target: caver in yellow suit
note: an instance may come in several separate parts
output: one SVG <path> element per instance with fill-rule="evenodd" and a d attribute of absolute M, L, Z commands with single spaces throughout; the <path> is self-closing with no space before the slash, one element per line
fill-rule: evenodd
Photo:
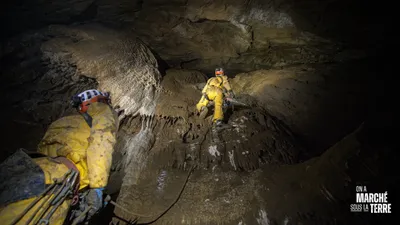
<path fill-rule="evenodd" d="M 66 196 L 59 201 L 57 206 L 51 197 L 57 196 L 56 188 L 46 193 L 46 188 L 50 189 L 56 178 L 60 181 L 73 171 L 77 175 L 67 181 L 77 183 L 71 190 L 99 190 L 107 185 L 112 158 L 112 154 L 116 140 L 116 132 L 118 128 L 118 118 L 116 114 L 107 102 L 96 99 L 96 94 L 87 96 L 81 94 L 77 96 L 81 99 L 79 108 L 80 112 L 85 114 L 85 118 L 81 115 L 66 116 L 52 123 L 38 146 L 38 152 L 44 155 L 37 157 L 29 157 L 21 151 L 17 152 L 20 156 L 12 156 L 3 163 L 10 166 L 2 166 L 1 172 L 13 174 L 7 181 L 18 185 L 12 186 L 3 186 L 1 191 L 2 205 L 0 209 L 0 224 L 34 224 L 42 219 L 45 224 L 61 225 L 65 221 L 72 202 L 77 200 Z M 38 202 L 28 210 L 29 206 L 37 201 Z M 97 90 L 88 91 L 99 94 Z M 87 118 L 92 119 L 88 123 Z"/>
<path fill-rule="evenodd" d="M 210 101 L 214 101 L 214 108 L 213 123 L 219 124 L 224 118 L 222 106 L 224 101 L 224 95 L 233 95 L 233 93 L 230 84 L 229 84 L 227 76 L 225 76 L 222 68 L 218 68 L 214 71 L 216 76 L 209 79 L 206 84 L 202 91 L 202 96 L 200 100 L 196 106 L 198 112 L 202 113 L 207 112 L 207 107 Z"/>

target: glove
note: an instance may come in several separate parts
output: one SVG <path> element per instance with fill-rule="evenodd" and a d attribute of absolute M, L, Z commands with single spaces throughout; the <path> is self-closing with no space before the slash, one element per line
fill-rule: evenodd
<path fill-rule="evenodd" d="M 207 100 L 210 101 L 206 93 L 203 93 L 203 97 Z"/>
<path fill-rule="evenodd" d="M 235 95 L 233 91 L 231 89 L 228 93 L 228 96 L 232 98 L 235 98 Z"/>
<path fill-rule="evenodd" d="M 69 219 L 70 223 L 79 224 L 83 223 L 84 221 L 86 225 L 90 219 L 97 213 L 102 206 L 102 189 L 90 189 L 84 192 L 80 193 L 79 194 L 79 204 L 72 207 L 70 217 Z M 89 211 L 85 211 L 90 207 Z"/>
<path fill-rule="evenodd" d="M 89 189 L 87 192 L 81 193 L 79 198 L 80 200 L 78 205 L 72 208 L 70 216 L 70 223 L 74 222 L 75 224 L 79 224 L 85 222 L 86 225 L 90 219 L 102 208 L 107 205 L 108 201 L 103 203 L 103 188 L 98 188 L 100 189 Z M 86 209 L 90 207 L 92 208 L 85 214 L 83 214 L 86 210 Z"/>
<path fill-rule="evenodd" d="M 230 102 L 226 100 L 224 100 L 223 103 L 223 107 L 226 108 L 230 106 Z"/>
<path fill-rule="evenodd" d="M 87 205 L 92 207 L 93 208 L 89 210 L 88 214 L 88 218 L 90 218 L 96 214 L 99 210 L 103 208 L 104 204 L 103 206 L 103 192 L 104 188 L 100 188 L 96 189 L 91 189 L 88 191 L 88 195 L 86 196 L 87 204 Z"/>

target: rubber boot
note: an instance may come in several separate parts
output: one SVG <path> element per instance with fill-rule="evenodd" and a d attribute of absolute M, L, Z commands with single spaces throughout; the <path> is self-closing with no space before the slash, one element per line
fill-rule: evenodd
<path fill-rule="evenodd" d="M 221 127 L 223 124 L 222 120 L 217 120 L 214 124 L 215 127 Z"/>
<path fill-rule="evenodd" d="M 222 126 L 222 121 L 220 120 L 218 120 L 214 122 L 212 128 L 211 127 L 212 142 L 215 143 L 220 143 L 219 133 L 220 129 L 221 124 Z"/>
<path fill-rule="evenodd" d="M 213 130 L 216 131 L 220 131 L 231 127 L 230 125 L 223 123 L 223 121 L 221 120 L 217 120 L 213 125 Z"/>

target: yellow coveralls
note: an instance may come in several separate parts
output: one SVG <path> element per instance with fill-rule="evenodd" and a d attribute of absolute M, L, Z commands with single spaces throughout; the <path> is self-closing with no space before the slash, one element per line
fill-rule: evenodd
<path fill-rule="evenodd" d="M 101 188 L 107 185 L 109 173 L 111 166 L 113 149 L 116 141 L 116 134 L 118 127 L 118 118 L 116 114 L 107 104 L 97 102 L 91 104 L 87 112 L 92 118 L 92 129 L 89 126 L 81 115 L 76 115 L 64 117 L 52 123 L 38 146 L 38 152 L 51 157 L 64 156 L 75 164 L 80 173 L 80 189 L 87 187 L 94 188 Z M 66 165 L 58 163 L 48 157 L 42 157 L 33 159 L 44 172 L 46 184 L 53 184 L 53 178 L 61 178 L 69 170 Z M 7 225 L 11 223 L 36 197 L 12 203 L 0 209 L 0 218 L 1 224 Z M 67 215 L 70 206 L 71 200 L 65 200 L 63 204 L 59 206 L 51 218 L 49 224 L 56 225 L 62 225 Z M 25 224 L 28 219 L 42 203 L 42 199 L 16 224 Z M 52 209 L 50 208 L 45 215 Z M 34 218 L 34 221 L 38 218 Z"/>
<path fill-rule="evenodd" d="M 215 122 L 219 120 L 223 120 L 224 117 L 222 108 L 223 104 L 224 93 L 227 92 L 231 91 L 231 87 L 226 76 L 222 75 L 224 76 L 218 76 L 210 78 L 207 82 L 205 86 L 202 91 L 203 96 L 201 98 L 199 102 L 197 103 L 196 108 L 199 113 L 202 109 L 202 107 L 207 107 L 209 100 L 214 102 L 214 109 L 213 122 Z M 207 98 L 204 96 L 206 94 Z"/>

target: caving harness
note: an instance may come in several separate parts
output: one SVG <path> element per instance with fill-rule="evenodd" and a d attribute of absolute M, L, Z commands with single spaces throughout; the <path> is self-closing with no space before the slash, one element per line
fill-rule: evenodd
<path fill-rule="evenodd" d="M 79 200 L 78 194 L 80 182 L 79 171 L 71 161 L 64 157 L 57 157 L 55 158 L 49 158 L 52 162 L 64 164 L 69 170 L 61 177 L 53 180 L 53 183 L 49 185 L 32 187 L 33 189 L 26 192 L 26 190 L 30 188 L 25 187 L 24 190 L 15 190 L 14 193 L 26 193 L 18 199 L 11 199 L 14 201 L 37 197 L 12 221 L 11 225 L 15 225 L 25 216 L 29 213 L 30 216 L 25 224 L 43 224 L 48 225 L 52 217 L 56 211 L 66 199 L 71 199 L 71 204 L 72 206 L 77 204 Z M 23 170 L 24 169 L 32 168 L 35 163 L 30 159 L 35 157 L 34 155 L 30 156 L 24 150 L 20 149 L 10 157 L 9 161 L 10 163 L 21 162 L 17 166 Z M 44 176 L 42 171 L 38 173 L 29 175 L 27 176 L 33 176 L 24 180 L 36 179 L 36 182 L 43 182 Z M 20 176 L 20 173 L 13 168 L 8 165 L 8 172 L 17 174 L 10 174 L 10 176 Z M 36 191 L 41 189 L 42 189 L 41 193 Z"/>

